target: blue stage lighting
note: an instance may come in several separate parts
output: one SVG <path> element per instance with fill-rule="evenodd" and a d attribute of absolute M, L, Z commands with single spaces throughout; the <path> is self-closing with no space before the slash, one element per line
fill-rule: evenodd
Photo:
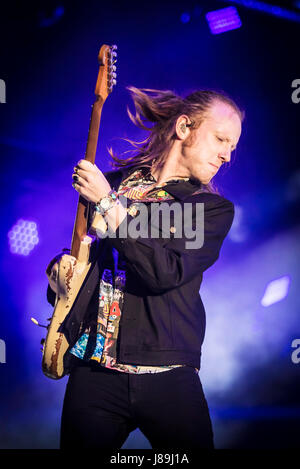
<path fill-rule="evenodd" d="M 218 34 L 234 29 L 241 27 L 242 23 L 237 11 L 235 7 L 228 7 L 226 8 L 210 12 L 205 15 L 207 20 L 212 34 Z"/>
<path fill-rule="evenodd" d="M 188 23 L 190 20 L 190 14 L 186 12 L 184 14 L 183 12 L 180 18 L 182 23 Z"/>
<path fill-rule="evenodd" d="M 35 246 L 39 241 L 37 227 L 36 223 L 31 221 L 27 221 L 20 219 L 11 229 L 8 234 L 10 250 L 12 253 L 26 256 L 32 251 Z"/>
<path fill-rule="evenodd" d="M 59 21 L 61 19 L 65 12 L 64 6 L 62 5 L 58 5 L 54 10 L 50 16 L 46 16 L 44 12 L 40 13 L 40 17 L 39 24 L 40 27 L 48 27 L 53 25 Z"/>
<path fill-rule="evenodd" d="M 275 16 L 286 19 L 291 21 L 300 22 L 300 14 L 291 10 L 275 5 L 274 5 L 260 1 L 252 0 L 231 0 L 231 3 L 234 3 L 250 9 L 256 10 L 262 12 Z M 225 3 L 228 0 L 221 0 Z"/>
<path fill-rule="evenodd" d="M 262 306 L 270 306 L 270 305 L 282 300 L 283 299 L 287 296 L 289 288 L 290 280 L 289 276 L 284 276 L 270 282 L 267 286 L 265 292 L 261 301 Z"/>

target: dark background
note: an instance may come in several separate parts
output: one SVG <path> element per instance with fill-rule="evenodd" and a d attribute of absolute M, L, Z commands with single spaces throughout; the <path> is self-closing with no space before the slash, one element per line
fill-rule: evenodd
<path fill-rule="evenodd" d="M 242 136 L 231 164 L 216 177 L 216 183 L 237 208 L 234 224 L 224 244 L 219 261 L 205 273 L 202 294 L 207 313 L 207 331 L 200 374 L 212 416 L 216 448 L 299 448 L 299 428 L 300 410 L 299 381 L 300 365 L 292 361 L 292 341 L 300 338 L 299 309 L 299 199 L 300 177 L 299 154 L 299 121 L 300 105 L 292 102 L 292 80 L 300 79 L 299 60 L 299 23 L 240 5 L 235 5 L 242 21 L 241 28 L 216 35 L 211 34 L 205 16 L 206 12 L 227 7 L 232 2 L 204 1 L 107 2 L 91 1 L 10 2 L 1 5 L 0 32 L 0 78 L 6 82 L 6 103 L 0 104 L 1 198 L 1 298 L 0 337 L 6 345 L 6 363 L 0 363 L 0 448 L 58 448 L 59 421 L 67 377 L 58 382 L 51 381 L 42 374 L 40 344 L 44 332 L 29 321 L 32 315 L 43 323 L 53 312 L 45 297 L 47 283 L 45 269 L 50 259 L 64 247 L 69 247 L 75 215 L 77 196 L 71 185 L 72 168 L 84 154 L 94 90 L 98 71 L 97 57 L 101 44 L 118 44 L 117 86 L 106 102 L 103 111 L 96 164 L 103 170 L 109 170 L 108 145 L 118 152 L 127 148 L 118 137 L 142 138 L 143 134 L 134 127 L 127 117 L 126 106 L 132 107 L 127 86 L 173 90 L 182 95 L 198 89 L 209 88 L 228 93 L 246 112 Z M 37 223 L 39 243 L 28 256 L 12 254 L 7 234 L 20 218 Z M 261 302 L 268 285 L 281 278 L 286 290 L 278 300 L 267 306 Z M 124 448 L 150 448 L 149 443 L 138 430 L 131 434 Z M 286 1 L 282 6 L 300 14 L 295 2 Z M 184 12 L 191 18 L 185 23 L 181 20 Z"/>

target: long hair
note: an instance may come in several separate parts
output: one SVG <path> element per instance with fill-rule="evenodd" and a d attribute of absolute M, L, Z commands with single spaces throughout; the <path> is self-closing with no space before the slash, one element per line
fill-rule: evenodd
<path fill-rule="evenodd" d="M 245 115 L 239 108 L 233 100 L 224 94 L 211 90 L 199 90 L 183 98 L 168 90 L 164 91 L 151 89 L 140 89 L 133 87 L 128 87 L 133 99 L 135 110 L 135 115 L 132 114 L 128 108 L 127 111 L 130 119 L 137 127 L 148 132 L 148 136 L 142 142 L 136 142 L 129 139 L 123 139 L 131 144 L 132 148 L 129 152 L 131 156 L 125 158 L 116 156 L 111 149 L 108 150 L 112 159 L 112 166 L 115 168 L 133 168 L 146 167 L 156 169 L 162 168 L 176 137 L 176 122 L 179 116 L 183 114 L 188 115 L 192 123 L 191 130 L 198 128 L 206 117 L 211 105 L 217 100 L 230 105 L 236 112 L 242 121 Z M 201 184 L 200 189 L 196 192 L 218 192 L 217 188 L 211 182 L 208 184 Z"/>

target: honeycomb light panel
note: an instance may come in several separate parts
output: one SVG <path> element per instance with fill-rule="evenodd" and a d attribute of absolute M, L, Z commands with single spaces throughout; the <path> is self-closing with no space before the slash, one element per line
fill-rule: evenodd
<path fill-rule="evenodd" d="M 8 234 L 9 244 L 10 249 L 11 253 L 26 256 L 30 254 L 30 253 L 39 242 L 37 226 L 35 222 L 26 220 L 20 219 L 11 229 Z"/>

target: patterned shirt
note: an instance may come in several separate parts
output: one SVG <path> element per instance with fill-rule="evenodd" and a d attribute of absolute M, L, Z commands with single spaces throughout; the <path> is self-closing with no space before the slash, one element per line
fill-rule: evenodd
<path fill-rule="evenodd" d="M 89 359 L 94 360 L 105 367 L 128 373 L 154 373 L 166 371 L 183 365 L 151 366 L 124 364 L 117 363 L 117 341 L 120 321 L 124 299 L 124 291 L 126 280 L 126 271 L 116 268 L 114 276 L 111 269 L 107 268 L 103 271 L 99 286 L 99 305 L 97 323 L 96 343 L 93 351 Z M 137 209 L 134 202 L 156 202 L 174 199 L 171 195 L 164 191 L 163 186 L 167 183 L 155 187 L 151 187 L 156 181 L 147 168 L 142 168 L 135 171 L 122 182 L 119 187 L 117 192 L 133 202 L 127 209 L 128 213 L 134 217 L 137 213 Z M 90 332 L 88 327 L 70 351 L 75 356 L 82 359 L 86 358 L 86 353 Z M 113 254 L 116 266 L 118 266 L 118 251 L 113 248 Z M 171 180 L 178 181 L 178 178 Z"/>

